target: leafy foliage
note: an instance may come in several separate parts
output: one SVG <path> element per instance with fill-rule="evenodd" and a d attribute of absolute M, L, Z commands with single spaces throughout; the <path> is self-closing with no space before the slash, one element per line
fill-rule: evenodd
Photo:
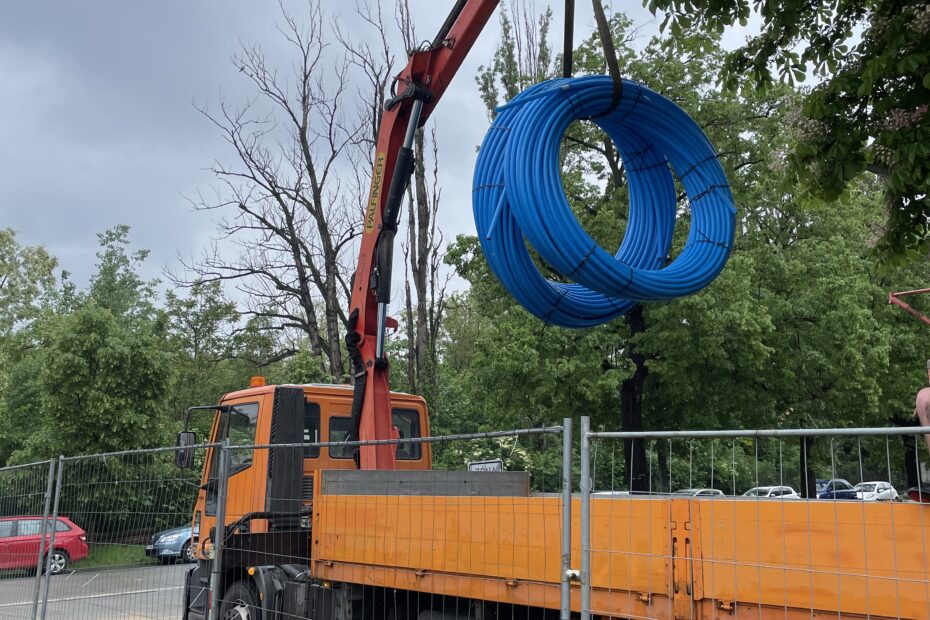
<path fill-rule="evenodd" d="M 0 232 L 0 396 L 17 384 L 13 377 L 15 367 L 34 345 L 30 335 L 32 325 L 42 313 L 42 305 L 53 295 L 55 284 L 54 270 L 58 262 L 42 247 L 23 247 L 17 241 L 14 231 L 3 228 Z M 10 428 L 0 425 L 0 455 L 14 433 Z M 6 417 L 7 404 L 4 399 L 0 398 L 0 421 Z"/>
<path fill-rule="evenodd" d="M 725 57 L 720 77 L 725 85 L 750 91 L 779 79 L 789 82 L 803 81 L 810 71 L 820 80 L 806 95 L 793 120 L 797 136 L 790 159 L 794 171 L 809 194 L 832 201 L 853 185 L 865 169 L 879 176 L 884 191 L 887 225 L 881 246 L 886 256 L 906 250 L 926 250 L 930 241 L 930 196 L 930 110 L 930 7 L 922 0 L 865 2 L 856 0 L 822 3 L 793 0 L 777 3 L 750 2 L 746 0 L 645 0 L 651 11 L 667 11 L 664 23 L 672 36 L 666 41 L 671 48 L 678 48 L 689 33 L 722 31 L 736 23 L 744 27 L 753 16 L 761 21 L 760 32 Z"/>

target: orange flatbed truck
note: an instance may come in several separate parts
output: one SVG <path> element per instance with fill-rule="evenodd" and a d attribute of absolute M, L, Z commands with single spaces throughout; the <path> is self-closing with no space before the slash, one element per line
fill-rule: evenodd
<path fill-rule="evenodd" d="M 197 544 L 198 564 L 186 575 L 185 619 L 210 618 L 211 595 L 217 597 L 217 617 L 226 619 L 333 618 L 338 620 L 451 618 L 557 618 L 560 609 L 562 498 L 557 494 L 533 494 L 524 472 L 432 472 L 430 443 L 398 445 L 395 471 L 358 471 L 354 448 L 337 445 L 346 436 L 353 394 L 351 386 L 261 386 L 230 394 L 216 408 L 210 442 L 228 441 L 222 566 L 215 566 L 212 549 L 216 534 L 218 449 L 208 449 L 193 521 L 201 534 Z M 670 496 L 594 496 L 591 501 L 591 610 L 604 617 L 673 619 L 930 618 L 927 546 L 930 542 L 930 514 L 924 504 L 810 500 L 770 501 L 735 498 L 700 499 Z M 429 436 L 427 406 L 420 397 L 391 393 L 392 417 L 405 439 Z M 572 566 L 579 566 L 579 497 L 573 497 Z M 573 615 L 580 611 L 580 587 L 573 583 L 571 597 Z M 296 448 L 293 444 L 322 438 L 334 443 Z"/>

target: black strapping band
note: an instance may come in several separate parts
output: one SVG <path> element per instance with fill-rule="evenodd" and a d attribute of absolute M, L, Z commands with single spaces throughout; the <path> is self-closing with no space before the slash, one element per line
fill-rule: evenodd
<path fill-rule="evenodd" d="M 698 229 L 697 233 L 703 238 L 695 242 L 702 243 L 706 243 L 714 245 L 726 249 L 730 248 L 728 244 L 714 240 L 709 237 L 702 231 Z"/>
<path fill-rule="evenodd" d="M 728 184 L 712 184 L 692 198 L 693 197 L 689 197 L 689 202 L 693 204 L 707 195 L 718 189 L 728 188 Z"/>
<path fill-rule="evenodd" d="M 709 156 L 694 164 L 690 167 L 684 172 L 678 175 L 680 180 L 682 180 L 706 162 L 719 159 L 718 154 L 714 153 L 713 155 Z"/>
<path fill-rule="evenodd" d="M 584 265 L 593 252 L 599 247 L 595 242 L 589 249 L 582 259 L 574 269 L 569 273 L 564 276 L 568 278 L 572 279 L 575 273 L 584 266 Z"/>
<path fill-rule="evenodd" d="M 567 294 L 567 287 L 563 287 L 555 303 L 551 306 L 549 310 L 546 314 L 542 319 L 545 325 L 549 325 L 549 319 L 553 313 L 559 306 L 561 302 Z"/>

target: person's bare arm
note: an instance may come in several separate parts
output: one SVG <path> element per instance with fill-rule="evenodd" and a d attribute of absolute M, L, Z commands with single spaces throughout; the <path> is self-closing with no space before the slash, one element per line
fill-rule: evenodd
<path fill-rule="evenodd" d="M 916 399 L 916 404 L 914 414 L 918 419 L 922 426 L 930 426 L 930 388 L 924 388 L 918 392 Z M 924 439 L 927 445 L 930 451 L 930 435 L 925 435 Z"/>

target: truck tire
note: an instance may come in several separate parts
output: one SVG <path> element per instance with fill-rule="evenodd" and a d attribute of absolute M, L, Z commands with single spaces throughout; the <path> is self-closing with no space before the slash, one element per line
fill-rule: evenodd
<path fill-rule="evenodd" d="M 198 560 L 194 554 L 194 550 L 193 546 L 189 540 L 187 543 L 185 543 L 181 550 L 181 554 L 179 558 L 180 562 L 193 563 Z"/>
<path fill-rule="evenodd" d="M 261 620 L 261 614 L 258 597 L 250 581 L 240 580 L 232 584 L 224 593 L 219 616 L 221 620 Z"/>

